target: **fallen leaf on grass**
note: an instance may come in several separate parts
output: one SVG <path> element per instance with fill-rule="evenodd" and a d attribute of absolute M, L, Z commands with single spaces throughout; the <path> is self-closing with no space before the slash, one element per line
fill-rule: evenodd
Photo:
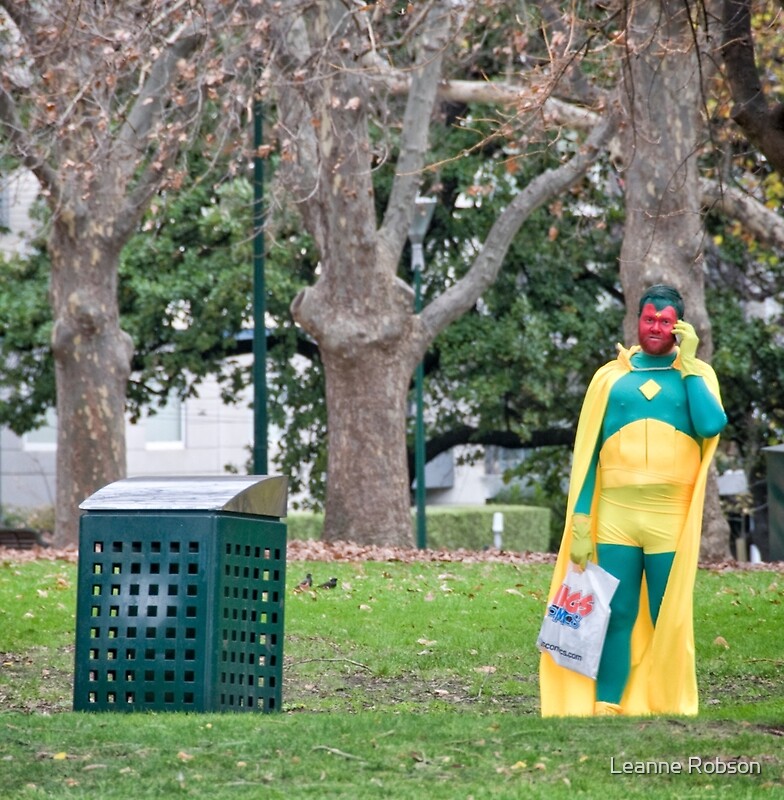
<path fill-rule="evenodd" d="M 729 650 L 730 646 L 724 637 L 718 636 L 714 639 L 713 643 L 718 646 L 724 647 L 724 648 Z"/>

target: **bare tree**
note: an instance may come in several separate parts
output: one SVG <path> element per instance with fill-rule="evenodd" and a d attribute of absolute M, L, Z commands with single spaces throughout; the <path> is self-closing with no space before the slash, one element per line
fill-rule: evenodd
<path fill-rule="evenodd" d="M 211 112 L 225 121 L 235 116 L 237 92 L 223 108 L 215 108 L 218 87 L 239 74 L 242 60 L 229 45 L 230 25 L 237 24 L 240 4 L 220 2 L 79 2 L 1 0 L 0 5 L 0 139 L 8 153 L 37 176 L 50 211 L 48 249 L 51 260 L 52 347 L 56 363 L 58 430 L 55 544 L 76 541 L 79 502 L 102 485 L 125 475 L 124 405 L 134 344 L 119 325 L 117 297 L 118 256 L 155 192 L 178 183 L 177 158 L 202 129 L 202 120 Z"/>
<path fill-rule="evenodd" d="M 291 307 L 295 318 L 318 342 L 326 374 L 329 443 L 324 538 L 410 545 L 412 534 L 405 443 L 407 393 L 413 370 L 436 335 L 474 304 L 494 279 L 512 239 L 526 217 L 542 203 L 578 182 L 612 133 L 612 114 L 602 121 L 568 162 L 532 182 L 498 218 L 469 271 L 418 314 L 414 313 L 412 290 L 396 276 L 426 162 L 429 132 L 447 48 L 462 25 L 467 6 L 443 0 L 416 5 L 410 27 L 400 34 L 410 41 L 414 56 L 408 72 L 402 73 L 408 96 L 399 130 L 398 156 L 393 189 L 378 225 L 371 174 L 374 161 L 368 122 L 376 93 L 393 90 L 393 72 L 384 60 L 383 44 L 374 33 L 378 15 L 335 1 L 303 5 L 298 17 L 273 20 L 277 78 L 286 77 L 288 84 L 276 90 L 285 184 L 296 192 L 304 218 L 321 251 L 321 274 L 314 285 L 300 293 Z"/>

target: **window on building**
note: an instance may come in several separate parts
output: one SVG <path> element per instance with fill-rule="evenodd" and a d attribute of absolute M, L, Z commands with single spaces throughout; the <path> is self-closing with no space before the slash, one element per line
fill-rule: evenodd
<path fill-rule="evenodd" d="M 183 404 L 181 398 L 171 395 L 165 405 L 157 410 L 155 415 L 147 417 L 144 424 L 146 445 L 148 449 L 162 449 L 184 447 Z"/>

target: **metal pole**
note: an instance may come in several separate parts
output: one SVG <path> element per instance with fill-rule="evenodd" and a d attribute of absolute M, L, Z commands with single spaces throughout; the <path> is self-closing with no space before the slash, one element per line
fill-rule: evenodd
<path fill-rule="evenodd" d="M 415 469 L 417 520 L 417 545 L 421 550 L 427 547 L 426 525 L 426 487 L 425 466 L 426 462 L 424 421 L 423 416 L 423 388 L 424 368 L 423 361 L 419 361 L 415 373 L 415 395 L 416 409 L 415 432 Z M 418 195 L 415 199 L 413 216 L 409 228 L 409 239 L 411 246 L 412 270 L 414 274 L 414 309 L 416 314 L 420 313 L 422 308 L 421 285 L 421 274 L 424 268 L 423 242 L 433 214 L 436 199 L 431 197 L 422 197 Z"/>
<path fill-rule="evenodd" d="M 267 360 L 265 282 L 264 255 L 264 245 L 263 160 L 260 154 L 262 138 L 263 104 L 258 97 L 253 104 L 253 126 L 254 134 L 253 185 L 254 190 L 253 211 L 253 266 L 254 286 L 253 309 L 254 322 L 253 353 L 254 414 L 253 470 L 256 475 L 266 475 L 268 471 L 267 439 L 268 435 L 266 364 Z"/>
<path fill-rule="evenodd" d="M 416 517 L 416 533 L 417 547 L 424 550 L 427 545 L 426 522 L 425 433 L 423 414 L 423 389 L 424 369 L 423 360 L 416 366 L 415 379 L 415 403 L 416 407 L 415 430 L 415 439 Z M 421 290 L 421 273 L 424 266 L 423 247 L 421 243 L 412 243 L 412 264 L 414 275 L 415 307 L 415 313 L 420 313 L 422 307 Z"/>

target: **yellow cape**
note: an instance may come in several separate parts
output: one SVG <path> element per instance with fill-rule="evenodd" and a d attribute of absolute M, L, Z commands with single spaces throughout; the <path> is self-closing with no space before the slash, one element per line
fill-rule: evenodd
<path fill-rule="evenodd" d="M 698 708 L 693 627 L 693 589 L 698 561 L 705 487 L 708 469 L 718 442 L 718 435 L 703 442 L 701 463 L 685 525 L 678 542 L 671 572 L 655 630 L 648 610 L 647 589 L 643 580 L 639 615 L 632 634 L 632 669 L 621 704 L 623 713 L 630 715 L 661 714 L 696 715 Z M 630 356 L 641 349 L 637 346 L 627 350 L 619 345 L 619 358 L 599 368 L 586 393 L 576 433 L 565 526 L 549 593 L 551 599 L 564 579 L 570 559 L 572 513 L 589 465 L 600 430 L 610 389 L 616 380 L 631 371 Z M 558 665 L 544 652 L 540 659 L 541 716 L 585 716 L 594 714 L 595 681 Z M 697 369 L 714 395 L 720 399 L 718 383 L 713 370 L 707 363 L 697 360 Z M 601 486 L 601 472 L 598 468 L 596 485 Z M 673 365 L 680 368 L 679 355 Z"/>

